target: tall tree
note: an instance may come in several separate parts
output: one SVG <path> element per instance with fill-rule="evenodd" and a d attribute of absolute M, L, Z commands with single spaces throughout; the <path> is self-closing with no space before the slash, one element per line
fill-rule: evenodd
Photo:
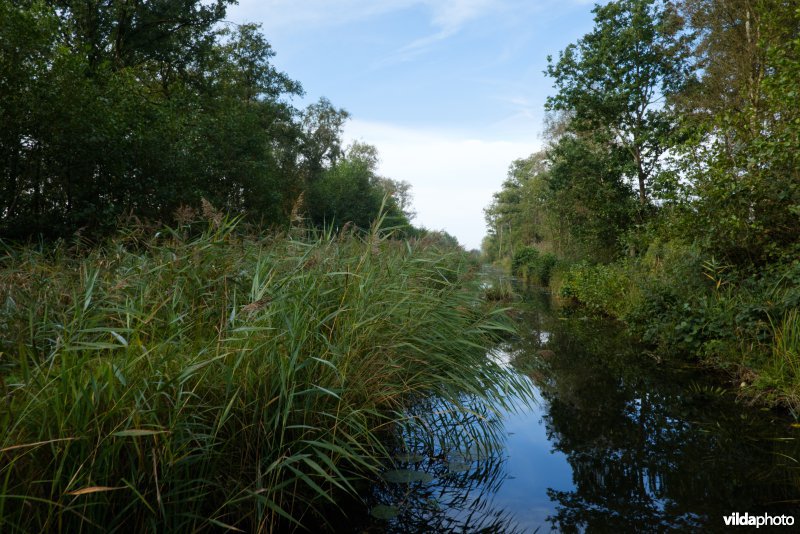
<path fill-rule="evenodd" d="M 724 2 L 709 0 L 684 0 L 682 7 L 698 35 L 695 51 L 703 75 L 678 101 L 686 121 L 697 133 L 695 141 L 682 146 L 684 173 L 690 185 L 683 233 L 694 237 L 710 254 L 736 264 L 761 264 L 782 257 L 790 246 L 799 247 L 800 239 L 797 217 L 800 212 L 800 183 L 798 156 L 800 134 L 797 89 L 799 75 L 800 11 L 794 3 L 781 0 L 728 0 Z"/>
<path fill-rule="evenodd" d="M 491 249 L 490 255 L 494 259 L 505 256 L 512 257 L 518 248 L 539 244 L 550 232 L 547 207 L 544 203 L 547 185 L 546 176 L 549 165 L 546 152 L 542 151 L 512 162 L 501 190 L 493 195 L 493 201 L 484 211 L 490 239 L 485 242 L 486 248 Z"/>
<path fill-rule="evenodd" d="M 319 177 L 323 169 L 334 164 L 343 153 L 341 138 L 344 124 L 349 117 L 349 113 L 343 109 L 338 109 L 326 98 L 320 98 L 318 102 L 309 105 L 303 113 L 301 121 L 303 129 L 303 149 L 304 165 L 308 173 L 308 179 L 312 182 Z"/>
<path fill-rule="evenodd" d="M 383 205 L 385 216 L 384 225 L 409 229 L 409 221 L 399 205 L 400 198 L 391 189 L 387 188 L 387 179 L 377 175 L 378 153 L 374 146 L 363 143 L 355 142 L 349 146 L 335 162 L 323 171 L 320 177 L 309 185 L 307 203 L 312 222 L 318 225 L 334 225 L 340 227 L 350 223 L 362 229 L 369 228 L 379 215 Z"/>
<path fill-rule="evenodd" d="M 683 23 L 672 5 L 662 0 L 618 0 L 595 8 L 595 25 L 594 30 L 561 52 L 556 62 L 550 57 L 546 73 L 554 79 L 557 95 L 548 98 L 547 109 L 568 111 L 572 117 L 572 127 L 579 132 L 592 132 L 623 147 L 633 159 L 641 206 L 648 203 L 648 182 L 658 166 L 660 157 L 670 146 L 669 138 L 676 128 L 675 118 L 665 104 L 665 98 L 677 92 L 684 84 L 690 71 L 688 56 L 689 36 L 682 33 Z"/>
<path fill-rule="evenodd" d="M 269 223 L 284 221 L 304 185 L 298 171 L 303 147 L 299 116 L 289 99 L 303 89 L 269 63 L 274 53 L 257 26 L 219 27 L 229 0 L 58 0 L 53 2 L 0 0 L 0 189 L 0 236 L 24 238 L 34 234 L 65 236 L 80 228 L 96 235 L 113 229 L 120 214 L 131 213 L 143 218 L 169 221 L 177 206 L 198 204 L 202 196 L 231 212 Z"/>
<path fill-rule="evenodd" d="M 624 179 L 626 172 L 631 166 L 625 150 L 618 146 L 594 142 L 592 138 L 568 135 L 560 138 L 549 150 L 551 166 L 547 179 L 548 185 L 544 202 L 551 216 L 561 227 L 558 248 L 562 255 L 575 259 L 586 258 L 598 261 L 609 262 L 617 258 L 622 251 L 623 237 L 633 222 L 637 208 L 634 193 Z"/>
<path fill-rule="evenodd" d="M 67 45 L 85 53 L 92 72 L 109 64 L 118 69 L 150 63 L 158 68 L 160 76 L 167 82 L 175 76 L 186 72 L 198 55 L 208 50 L 214 41 L 212 29 L 217 22 L 223 19 L 228 5 L 233 4 L 237 0 L 149 0 L 145 1 L 129 0 L 53 0 L 53 4 L 62 20 L 62 35 Z"/>

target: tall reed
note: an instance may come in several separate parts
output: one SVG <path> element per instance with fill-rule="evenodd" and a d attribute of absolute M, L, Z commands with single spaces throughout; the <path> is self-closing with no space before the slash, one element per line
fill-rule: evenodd
<path fill-rule="evenodd" d="M 526 391 L 526 383 L 485 356 L 485 348 L 509 329 L 500 311 L 485 306 L 465 279 L 467 264 L 462 254 L 420 241 L 396 241 L 379 234 L 376 228 L 369 235 L 296 232 L 288 235 L 248 236 L 233 221 L 216 219 L 202 233 L 168 228 L 150 237 L 139 227 L 88 253 L 63 244 L 49 249 L 5 247 L 0 253 L 0 453 L 0 532 L 185 531 L 236 529 L 252 532 L 324 524 L 327 510 L 342 495 L 355 493 L 356 482 L 377 474 L 386 455 L 384 436 L 407 417 L 406 402 L 420 395 L 436 395 L 457 407 L 467 398 L 478 398 L 492 406 L 503 406 L 512 391 Z"/>
<path fill-rule="evenodd" d="M 770 325 L 772 332 L 771 346 L 772 356 L 763 367 L 755 382 L 759 389 L 759 394 L 768 398 L 771 403 L 783 405 L 788 408 L 796 419 L 800 417 L 800 314 L 795 308 L 786 311 L 779 323 L 775 324 L 770 319 Z"/>

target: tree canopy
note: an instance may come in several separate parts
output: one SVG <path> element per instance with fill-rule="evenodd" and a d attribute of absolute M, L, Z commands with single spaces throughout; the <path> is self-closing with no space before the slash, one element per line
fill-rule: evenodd
<path fill-rule="evenodd" d="M 547 74 L 553 78 L 557 93 L 547 99 L 547 107 L 552 110 L 568 111 L 571 115 L 570 128 L 580 132 L 591 132 L 599 138 L 623 147 L 632 157 L 641 205 L 648 203 L 648 182 L 658 166 L 661 156 L 669 147 L 676 128 L 675 116 L 665 104 L 665 98 L 680 91 L 688 79 L 691 63 L 687 61 L 689 37 L 683 31 L 682 20 L 671 5 L 660 0 L 620 0 L 595 7 L 595 27 L 592 31 L 560 53 L 556 63 L 549 56 Z"/>
<path fill-rule="evenodd" d="M 608 262 L 619 256 L 646 252 L 652 241 L 679 239 L 695 243 L 709 255 L 739 265 L 762 265 L 786 256 L 800 244 L 797 220 L 800 202 L 797 153 L 800 146 L 797 124 L 798 41 L 800 37 L 800 10 L 782 0 L 717 2 L 713 0 L 617 0 L 595 7 L 594 29 L 551 59 L 547 71 L 554 81 L 555 93 L 546 101 L 550 114 L 544 153 L 535 156 L 543 164 L 531 186 L 511 177 L 487 210 L 490 254 L 513 255 L 515 249 L 532 245 L 566 258 Z M 638 193 L 638 208 L 631 205 L 630 191 Z M 513 163 L 511 174 L 515 175 L 521 162 Z"/>
<path fill-rule="evenodd" d="M 324 98 L 302 110 L 295 107 L 292 99 L 304 93 L 300 83 L 273 67 L 274 50 L 256 24 L 235 25 L 224 21 L 226 8 L 233 0 L 76 1 L 0 0 L 0 187 L 0 238 L 66 237 L 79 230 L 85 235 L 104 236 L 127 216 L 170 223 L 180 207 L 198 208 L 203 198 L 222 211 L 264 225 L 286 225 L 300 197 L 314 198 L 311 219 L 316 222 L 338 220 L 368 227 L 378 214 L 384 195 L 399 224 L 409 224 L 396 205 L 408 200 L 407 187 L 377 178 L 374 164 L 365 166 L 355 154 L 343 160 L 342 128 L 349 115 Z"/>

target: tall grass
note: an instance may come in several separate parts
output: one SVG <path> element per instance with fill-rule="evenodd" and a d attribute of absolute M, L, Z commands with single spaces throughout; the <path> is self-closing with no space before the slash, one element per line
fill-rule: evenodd
<path fill-rule="evenodd" d="M 500 311 L 485 307 L 465 280 L 467 264 L 462 254 L 425 243 L 390 240 L 374 231 L 366 235 L 295 234 L 275 236 L 244 236 L 232 221 L 216 219 L 201 233 L 168 229 L 148 238 L 141 227 L 89 252 L 62 245 L 50 249 L 5 247 L 0 258 L 0 451 L 0 532 L 187 531 L 234 529 L 252 532 L 325 524 L 326 512 L 341 495 L 354 494 L 357 482 L 378 473 L 387 454 L 384 436 L 405 419 L 408 399 L 434 394 L 458 407 L 464 398 L 480 398 L 492 406 L 503 406 L 508 392 L 526 388 L 525 383 L 484 356 L 486 347 L 508 329 Z"/>
<path fill-rule="evenodd" d="M 783 405 L 788 408 L 796 419 L 800 418 L 800 313 L 794 308 L 785 312 L 781 321 L 776 324 L 770 323 L 772 334 L 771 346 L 772 354 L 757 377 L 754 384 L 759 390 L 758 394 L 767 398 L 769 402 Z"/>
<path fill-rule="evenodd" d="M 773 350 L 775 357 L 785 369 L 786 373 L 792 377 L 795 382 L 800 381 L 800 314 L 797 309 L 790 309 L 784 316 L 780 326 L 775 330 Z"/>

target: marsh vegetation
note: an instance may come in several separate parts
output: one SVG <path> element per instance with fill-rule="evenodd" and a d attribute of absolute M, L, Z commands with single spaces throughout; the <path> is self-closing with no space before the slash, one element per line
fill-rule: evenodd
<path fill-rule="evenodd" d="M 397 241 L 382 235 L 376 223 L 372 232 L 335 234 L 296 228 L 286 235 L 249 235 L 226 218 L 150 233 L 135 228 L 85 252 L 80 242 L 49 247 L 5 248 L 0 263 L 2 351 L 0 425 L 0 522 L 6 531 L 212 530 L 218 528 L 264 531 L 327 524 L 337 503 L 352 498 L 359 483 L 385 472 L 391 433 L 415 420 L 408 408 L 413 399 L 434 396 L 447 402 L 452 411 L 469 410 L 466 399 L 488 408 L 506 406 L 509 391 L 525 392 L 527 383 L 485 357 L 486 348 L 511 329 L 502 311 L 483 303 L 473 278 L 475 267 L 461 251 L 435 241 Z"/>

